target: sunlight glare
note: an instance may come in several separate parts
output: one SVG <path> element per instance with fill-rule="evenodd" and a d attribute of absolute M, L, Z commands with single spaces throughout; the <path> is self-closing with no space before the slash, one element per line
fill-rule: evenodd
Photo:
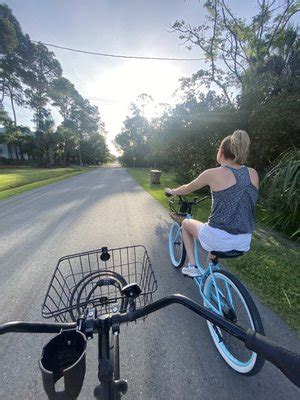
<path fill-rule="evenodd" d="M 87 96 L 99 99 L 90 102 L 98 106 L 103 120 L 106 122 L 107 138 L 110 143 L 110 149 L 114 149 L 111 144 L 114 138 L 121 130 L 122 124 L 125 118 L 130 115 L 129 107 L 131 102 L 134 102 L 139 94 L 146 93 L 152 96 L 154 101 L 145 108 L 145 116 L 148 120 L 162 113 L 160 103 L 173 103 L 172 95 L 174 91 L 179 85 L 178 80 L 183 75 L 183 71 L 180 65 L 168 62 L 131 60 L 125 62 L 121 65 L 108 69 L 104 73 L 89 80 L 86 89 Z"/>

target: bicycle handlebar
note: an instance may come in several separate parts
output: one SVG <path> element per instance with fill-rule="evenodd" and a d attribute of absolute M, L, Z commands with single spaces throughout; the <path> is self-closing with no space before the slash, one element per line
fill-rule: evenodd
<path fill-rule="evenodd" d="M 122 323 L 134 321 L 158 310 L 173 304 L 181 304 L 229 333 L 245 343 L 246 348 L 259 354 L 272 363 L 284 373 L 289 380 L 300 388 L 300 354 L 292 352 L 282 347 L 265 337 L 250 329 L 246 331 L 241 327 L 216 314 L 210 310 L 188 298 L 179 294 L 174 294 L 158 300 L 135 311 L 130 311 L 126 313 L 102 316 L 94 321 L 94 330 L 97 331 L 105 324 Z M 0 335 L 11 332 L 46 333 L 56 333 L 63 329 L 74 329 L 77 323 L 50 323 L 14 321 L 5 323 L 0 325 Z"/>
<path fill-rule="evenodd" d="M 300 388 L 300 354 L 294 353 L 287 349 L 286 349 L 262 335 L 250 329 L 249 329 L 246 336 L 245 345 L 248 349 L 253 351 L 259 354 L 264 358 L 269 361 L 279 369 L 296 385 Z"/>
<path fill-rule="evenodd" d="M 18 333 L 59 333 L 63 329 L 72 329 L 76 327 L 76 323 L 54 323 L 56 322 L 50 323 L 37 322 L 17 321 L 5 322 L 7 323 L 0 324 L 0 335 L 7 333 L 13 333 L 11 332 Z"/>
<path fill-rule="evenodd" d="M 166 192 L 165 193 L 166 197 L 170 198 L 173 197 L 178 197 L 182 202 L 183 200 L 183 199 L 190 204 L 196 205 L 205 200 L 212 197 L 209 195 L 207 195 L 203 197 L 199 198 L 194 198 L 193 201 L 185 200 L 185 196 L 183 195 L 171 195 L 170 193 Z"/>

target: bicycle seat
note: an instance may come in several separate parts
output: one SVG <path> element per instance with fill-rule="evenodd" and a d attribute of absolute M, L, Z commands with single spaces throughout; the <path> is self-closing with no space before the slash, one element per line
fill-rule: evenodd
<path fill-rule="evenodd" d="M 232 250 L 224 252 L 218 251 L 211 251 L 211 254 L 219 258 L 231 258 L 238 257 L 244 254 L 244 252 L 242 251 L 235 250 Z"/>

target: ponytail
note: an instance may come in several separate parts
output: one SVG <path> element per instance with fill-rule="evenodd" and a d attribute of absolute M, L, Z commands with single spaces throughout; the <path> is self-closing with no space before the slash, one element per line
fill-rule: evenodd
<path fill-rule="evenodd" d="M 230 149 L 232 153 L 233 153 L 235 157 L 233 161 L 241 165 L 246 161 L 249 152 L 250 140 L 250 139 L 246 131 L 240 130 L 236 130 L 231 136 L 230 145 Z"/>
<path fill-rule="evenodd" d="M 222 142 L 221 147 L 223 151 L 224 157 L 227 159 L 232 159 L 236 163 L 241 165 L 245 163 L 249 152 L 250 139 L 246 131 L 241 130 L 237 130 L 231 135 L 226 137 Z"/>

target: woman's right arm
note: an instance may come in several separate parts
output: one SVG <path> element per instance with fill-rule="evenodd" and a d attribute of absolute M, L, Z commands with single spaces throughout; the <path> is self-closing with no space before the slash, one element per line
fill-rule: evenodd
<path fill-rule="evenodd" d="M 194 180 L 188 184 L 184 185 L 181 186 L 175 189 L 166 189 L 170 194 L 175 195 L 186 195 L 202 188 L 208 185 L 210 186 L 213 174 L 213 169 L 210 169 L 203 172 Z"/>

